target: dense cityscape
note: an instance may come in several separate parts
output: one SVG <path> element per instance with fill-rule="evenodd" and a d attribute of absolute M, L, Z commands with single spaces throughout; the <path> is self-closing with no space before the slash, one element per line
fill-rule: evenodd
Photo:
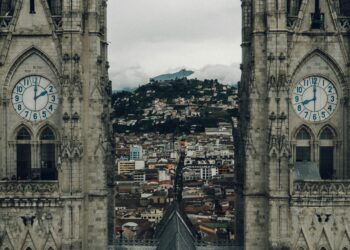
<path fill-rule="evenodd" d="M 178 176 L 177 172 L 181 172 L 181 207 L 199 234 L 202 241 L 226 241 L 234 239 L 235 218 L 234 203 L 235 196 L 234 189 L 234 158 L 233 125 L 237 125 L 237 120 L 228 114 L 223 121 L 211 119 L 212 123 L 206 126 L 200 123 L 187 125 L 194 116 L 199 121 L 205 117 L 203 110 L 204 106 L 199 102 L 207 102 L 211 109 L 226 111 L 235 107 L 237 100 L 237 93 L 232 86 L 226 86 L 212 80 L 206 80 L 203 84 L 209 87 L 204 87 L 196 81 L 197 89 L 202 95 L 182 91 L 171 92 L 167 95 L 144 104 L 139 116 L 122 116 L 116 117 L 114 122 L 118 127 L 123 126 L 128 127 L 124 132 L 116 134 L 116 234 L 119 239 L 128 240 L 138 240 L 153 239 L 154 233 L 168 208 L 177 197 L 176 184 Z M 167 133 L 163 130 L 140 133 L 133 128 L 143 121 L 151 120 L 153 126 L 166 123 L 170 119 L 183 124 L 189 128 L 183 131 L 175 130 L 171 133 Z M 136 98 L 131 95 L 115 100 L 117 110 L 132 98 L 139 104 L 145 98 L 136 89 Z M 150 83 L 148 88 L 156 84 L 163 86 L 193 81 L 185 78 Z M 148 98 L 152 92 L 147 88 L 144 95 Z M 214 98 L 221 93 L 220 101 Z M 181 163 L 181 155 L 185 156 Z"/>

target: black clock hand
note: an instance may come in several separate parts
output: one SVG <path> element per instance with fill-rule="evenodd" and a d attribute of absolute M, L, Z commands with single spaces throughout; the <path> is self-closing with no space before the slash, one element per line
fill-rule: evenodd
<path fill-rule="evenodd" d="M 37 83 L 38 82 L 35 82 L 34 89 L 34 94 L 35 108 L 35 112 L 36 110 L 36 96 L 38 88 Z"/>
<path fill-rule="evenodd" d="M 42 92 L 37 96 L 36 95 L 35 100 L 39 98 L 40 97 L 44 96 L 48 93 L 47 92 L 46 90 Z"/>
<path fill-rule="evenodd" d="M 317 89 L 315 84 L 314 83 L 313 89 L 313 93 L 314 107 L 314 113 L 316 109 L 316 93 Z"/>
<path fill-rule="evenodd" d="M 35 81 L 34 90 L 34 100 L 36 98 L 36 94 L 38 89 L 37 83 Z"/>
<path fill-rule="evenodd" d="M 301 103 L 304 105 L 305 105 L 313 101 L 315 101 L 315 98 L 311 98 L 313 99 L 306 100 Z"/>

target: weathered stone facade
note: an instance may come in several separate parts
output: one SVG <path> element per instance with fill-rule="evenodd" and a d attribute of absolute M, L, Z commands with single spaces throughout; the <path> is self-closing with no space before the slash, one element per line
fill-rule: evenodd
<path fill-rule="evenodd" d="M 237 182 L 239 189 L 237 207 L 237 235 L 247 250 L 271 249 L 324 250 L 350 250 L 350 193 L 349 100 L 349 57 L 350 7 L 348 1 L 337 0 L 242 0 L 243 51 L 242 77 L 239 89 L 241 99 L 239 137 L 237 152 Z M 337 91 L 338 104 L 327 119 L 318 122 L 303 119 L 293 108 L 293 102 L 295 86 L 309 76 L 321 76 L 333 83 Z M 327 178 L 317 179 L 307 178 L 296 180 L 297 164 L 303 159 L 319 167 L 321 177 L 326 147 L 329 153 L 326 157 L 329 164 Z M 316 103 L 316 93 L 314 99 L 301 101 L 305 105 L 312 101 Z M 313 87 L 314 94 L 318 87 Z"/>
<path fill-rule="evenodd" d="M 0 180 L 0 249 L 13 250 L 41 249 L 45 250 L 66 249 L 104 249 L 113 244 L 113 179 L 111 179 L 114 164 L 110 122 L 110 106 L 111 84 L 108 77 L 106 18 L 107 0 L 9 0 L 1 1 L 0 32 L 0 97 Z M 34 122 L 22 118 L 15 110 L 12 98 L 14 87 L 24 77 L 35 75 L 41 76 L 50 80 L 57 90 L 59 98 L 57 109 L 49 118 Z M 39 172 L 43 163 L 43 130 L 48 127 L 53 133 L 50 143 L 54 146 L 54 151 L 48 152 L 55 157 L 49 163 L 54 162 L 57 178 L 53 180 L 34 180 L 34 173 Z M 23 160 L 18 145 L 29 144 L 30 156 L 26 153 L 32 174 L 25 180 L 19 180 L 19 162 Z M 28 139 L 20 141 L 18 133 L 23 127 L 28 133 Z M 35 100 L 46 94 L 46 90 L 39 96 L 35 96 Z"/>

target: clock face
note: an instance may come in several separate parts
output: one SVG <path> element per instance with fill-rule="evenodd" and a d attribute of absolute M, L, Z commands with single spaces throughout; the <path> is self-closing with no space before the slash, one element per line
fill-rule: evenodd
<path fill-rule="evenodd" d="M 40 121 L 48 119 L 55 111 L 57 108 L 59 103 L 58 92 L 53 83 L 49 80 L 41 76 L 34 75 L 32 76 L 28 76 L 19 81 L 15 86 L 12 93 L 12 103 L 15 110 L 21 117 L 27 120 L 32 121 Z"/>
<path fill-rule="evenodd" d="M 306 78 L 301 81 L 294 87 L 292 95 L 292 101 L 293 107 L 296 113 L 304 120 L 312 122 L 319 122 L 325 120 L 331 116 L 334 112 L 338 104 L 338 97 L 337 90 L 334 84 L 328 80 L 320 76 L 312 76 Z"/>

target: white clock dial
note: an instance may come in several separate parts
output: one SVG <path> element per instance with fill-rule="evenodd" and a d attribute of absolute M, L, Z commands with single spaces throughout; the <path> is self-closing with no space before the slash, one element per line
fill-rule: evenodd
<path fill-rule="evenodd" d="M 338 104 L 338 97 L 337 90 L 334 84 L 330 81 L 320 76 L 312 76 L 306 78 L 301 81 L 294 87 L 292 95 L 292 104 L 295 111 L 302 119 L 307 121 L 314 122 L 319 122 L 325 120 L 331 116 L 334 112 Z"/>
<path fill-rule="evenodd" d="M 21 117 L 27 120 L 32 121 L 40 121 L 48 119 L 55 111 L 57 108 L 59 103 L 58 92 L 53 83 L 47 79 L 41 76 L 33 75 L 24 78 L 18 82 L 15 86 L 13 90 L 12 97 L 12 103 L 15 110 Z"/>

